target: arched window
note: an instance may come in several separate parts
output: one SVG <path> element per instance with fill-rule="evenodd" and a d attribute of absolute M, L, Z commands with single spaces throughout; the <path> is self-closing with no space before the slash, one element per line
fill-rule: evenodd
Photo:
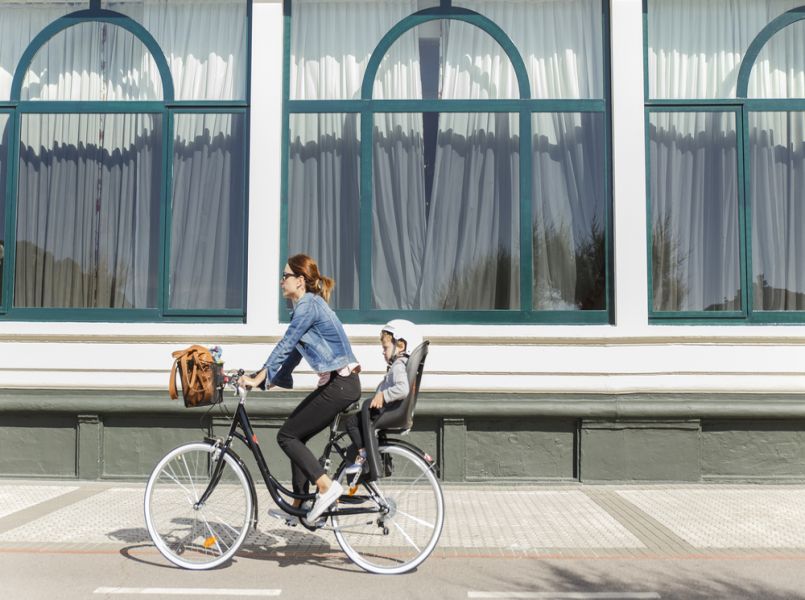
<path fill-rule="evenodd" d="M 750 323 L 801 321 L 805 315 L 805 216 L 803 162 L 805 140 L 805 10 L 787 0 L 770 0 L 766 2 L 738 4 L 718 1 L 695 6 L 687 2 L 648 2 L 648 51 L 649 195 L 652 269 L 651 292 L 651 316 L 656 319 L 738 320 Z M 676 26 L 683 21 L 699 24 L 694 28 Z"/>
<path fill-rule="evenodd" d="M 0 155 L 0 191 L 5 191 L 2 312 L 10 318 L 149 320 L 213 317 L 244 318 L 245 231 L 245 178 L 248 100 L 246 93 L 248 32 L 247 0 L 156 3 L 139 0 L 91 2 L 85 10 L 76 2 L 32 4 L 30 10 L 16 8 L 0 26 L 9 30 L 42 25 L 36 37 L 0 47 L 0 131 L 4 132 Z M 16 58 L 11 81 L 3 75 Z M 204 35 L 213 30 L 230 34 Z"/>
<path fill-rule="evenodd" d="M 381 321 L 393 314 L 431 322 L 608 322 L 610 305 L 607 292 L 609 231 L 608 102 L 604 81 L 604 6 L 597 0 L 502 2 L 492 0 L 443 3 L 411 0 L 318 2 L 295 0 L 291 3 L 288 102 L 289 141 L 283 193 L 285 221 L 282 258 L 302 250 L 318 258 L 323 271 L 336 277 L 334 304 L 345 321 Z"/>

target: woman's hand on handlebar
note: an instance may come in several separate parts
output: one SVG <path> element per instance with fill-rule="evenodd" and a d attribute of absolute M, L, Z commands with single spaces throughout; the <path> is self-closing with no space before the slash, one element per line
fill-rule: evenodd
<path fill-rule="evenodd" d="M 264 369 L 257 373 L 253 376 L 245 375 L 245 374 L 240 377 L 239 384 L 243 386 L 248 390 L 261 385 L 265 381 L 266 377 L 266 370 Z"/>

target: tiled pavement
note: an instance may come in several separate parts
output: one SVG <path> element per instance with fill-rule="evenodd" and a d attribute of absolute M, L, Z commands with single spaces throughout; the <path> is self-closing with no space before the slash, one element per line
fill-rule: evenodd
<path fill-rule="evenodd" d="M 776 557 L 805 558 L 805 486 L 799 485 L 571 485 L 501 486 L 445 486 L 446 514 L 444 530 L 436 553 L 444 556 L 561 557 L 595 558 Z M 143 484 L 107 482 L 0 481 L 0 552 L 108 552 L 153 550 L 143 521 Z M 289 528 L 264 514 L 272 504 L 264 490 L 258 497 L 261 515 L 257 530 L 247 541 L 242 551 L 295 554 L 341 552 L 331 532 Z"/>

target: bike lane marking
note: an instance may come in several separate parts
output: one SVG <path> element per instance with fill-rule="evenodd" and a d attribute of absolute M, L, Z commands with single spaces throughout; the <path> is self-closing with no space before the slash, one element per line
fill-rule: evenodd
<path fill-rule="evenodd" d="M 277 597 L 281 594 L 281 589 L 249 589 L 227 588 L 155 588 L 119 587 L 99 587 L 92 593 L 110 595 L 114 594 L 125 595 L 155 595 L 159 596 L 174 595 L 217 596 Z"/>

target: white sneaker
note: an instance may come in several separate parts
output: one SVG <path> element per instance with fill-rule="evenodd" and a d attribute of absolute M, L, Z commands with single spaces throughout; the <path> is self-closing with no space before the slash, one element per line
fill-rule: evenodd
<path fill-rule="evenodd" d="M 318 495 L 315 503 L 305 519 L 309 522 L 316 522 L 319 516 L 334 503 L 336 502 L 343 492 L 343 487 L 337 481 L 333 481 L 329 489 L 323 494 Z"/>

